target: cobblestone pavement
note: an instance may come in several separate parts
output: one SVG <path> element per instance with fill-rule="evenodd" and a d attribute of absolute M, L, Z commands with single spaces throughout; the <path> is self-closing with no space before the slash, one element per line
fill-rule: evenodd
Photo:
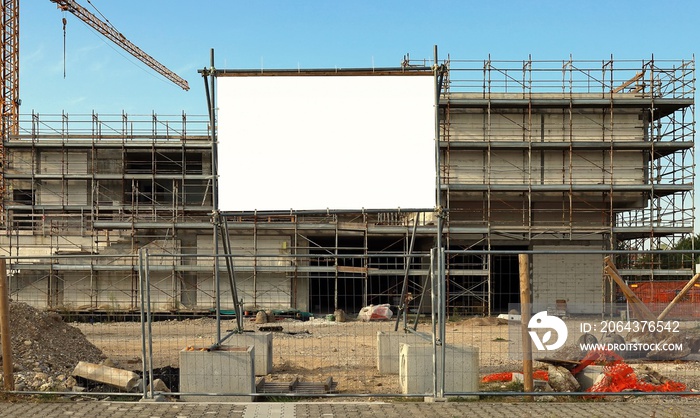
<path fill-rule="evenodd" d="M 538 418 L 557 417 L 584 417 L 588 418 L 616 416 L 631 417 L 698 417 L 698 401 L 666 402 L 651 399 L 637 402 L 586 402 L 576 401 L 564 403 L 524 402 L 441 402 L 435 403 L 413 402 L 322 402 L 226 403 L 134 402 L 92 401 L 82 402 L 0 402 L 0 417 L 17 418 L 35 417 L 48 418 L 54 417 L 71 418 L 203 418 L 214 417 L 255 418 L 278 417 L 284 418 L 305 417 L 393 418 L 424 417 L 436 418 L 449 417 L 534 417 Z"/>

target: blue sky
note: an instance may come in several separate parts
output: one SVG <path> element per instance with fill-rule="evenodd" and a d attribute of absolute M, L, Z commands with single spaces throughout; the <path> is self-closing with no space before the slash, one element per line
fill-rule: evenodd
<path fill-rule="evenodd" d="M 68 113 L 119 113 L 124 109 L 127 113 L 206 114 L 203 81 L 197 70 L 209 65 L 209 50 L 214 47 L 217 68 L 303 68 L 397 66 L 406 52 L 413 58 L 433 59 L 433 44 L 438 46 L 440 58 L 471 59 L 522 60 L 531 55 L 534 60 L 588 60 L 635 59 L 691 59 L 698 46 L 700 3 L 694 0 L 676 1 L 623 0 L 471 1 L 356 0 L 350 1 L 261 1 L 213 0 L 202 2 L 174 0 L 91 0 L 92 4 L 128 39 L 189 82 L 192 90 L 185 92 L 153 72 L 97 34 L 67 12 L 65 80 L 63 76 L 64 64 L 62 14 L 50 0 L 20 1 L 20 51 L 22 112 L 59 113 L 64 110 Z M 77 1 L 94 12 L 87 0 Z"/>

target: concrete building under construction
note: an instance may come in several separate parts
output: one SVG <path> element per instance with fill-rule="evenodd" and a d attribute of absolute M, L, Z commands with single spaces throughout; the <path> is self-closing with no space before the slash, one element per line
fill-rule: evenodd
<path fill-rule="evenodd" d="M 209 117 L 144 115 L 24 115 L 20 121 L 20 133 L 3 143 L 1 254 L 9 259 L 11 298 L 44 308 L 81 311 L 134 311 L 139 305 L 137 251 L 149 249 L 153 308 L 161 311 L 206 312 L 214 308 L 218 289 L 222 308 L 232 307 L 229 282 L 215 280 L 227 267 L 211 261 L 214 253 L 231 255 L 238 296 L 251 309 L 290 308 L 317 313 L 331 312 L 337 308 L 354 313 L 367 304 L 398 304 L 405 277 L 410 277 L 409 292 L 422 292 L 429 264 L 423 256 L 438 242 L 452 252 L 445 261 L 449 312 L 485 314 L 504 311 L 519 299 L 517 257 L 511 250 L 553 251 L 532 256 L 533 304 L 544 308 L 564 299 L 570 312 L 595 313 L 597 303 L 604 301 L 602 255 L 593 251 L 622 249 L 644 251 L 668 248 L 694 232 L 694 61 L 649 61 L 447 61 L 426 67 L 407 61 L 400 67 L 375 76 L 429 72 L 434 75 L 435 111 L 435 207 L 428 210 L 393 208 L 357 209 L 220 211 L 216 202 L 223 189 L 218 181 L 217 136 Z M 649 258 L 628 257 L 617 260 L 622 275 L 651 280 L 692 273 L 692 261 L 669 267 Z M 241 77 L 250 75 L 240 71 L 219 71 L 217 77 Z M 271 103 L 262 111 L 273 121 L 280 110 Z M 290 170 L 287 186 L 294 189 L 294 170 Z M 288 166 L 295 167 L 295 154 L 290 154 Z M 338 76 L 310 71 L 313 76 Z M 267 70 L 265 76 L 281 75 Z"/>

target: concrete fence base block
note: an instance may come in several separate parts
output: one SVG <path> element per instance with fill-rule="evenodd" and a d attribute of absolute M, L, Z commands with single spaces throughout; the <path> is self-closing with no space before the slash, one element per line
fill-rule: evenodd
<path fill-rule="evenodd" d="M 247 394 L 255 392 L 254 346 L 235 347 L 225 346 L 219 349 L 208 351 L 201 351 L 196 348 L 191 351 L 184 350 L 180 351 L 180 392 L 187 394 L 179 396 L 181 400 L 191 402 L 253 402 L 253 396 L 209 396 L 213 394 Z"/>
<path fill-rule="evenodd" d="M 432 394 L 434 386 L 433 379 L 433 346 L 425 344 L 402 344 L 400 349 L 399 380 L 402 393 L 407 394 Z M 445 359 L 447 366 L 445 370 L 445 393 L 479 392 L 479 349 L 475 347 L 455 347 L 447 346 L 445 350 Z M 438 370 L 441 369 L 441 360 L 438 360 Z"/>
<path fill-rule="evenodd" d="M 423 333 L 407 333 L 403 331 L 389 332 L 377 331 L 377 367 L 380 374 L 399 374 L 399 357 L 400 345 L 405 343 L 418 344 L 430 344 L 432 340 L 431 334 Z"/>
<path fill-rule="evenodd" d="M 255 346 L 254 357 L 255 372 L 256 376 L 264 376 L 272 372 L 273 366 L 273 334 L 269 333 L 251 333 L 235 334 L 228 338 L 224 347 L 231 346 L 239 347 L 248 346 Z"/>

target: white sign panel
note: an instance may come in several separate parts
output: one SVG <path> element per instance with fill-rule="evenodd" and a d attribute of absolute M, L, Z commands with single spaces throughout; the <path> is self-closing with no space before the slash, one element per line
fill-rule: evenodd
<path fill-rule="evenodd" d="M 335 75 L 331 76 L 270 75 L 266 76 L 218 76 L 219 208 L 225 211 L 266 210 L 291 210 L 431 208 L 435 206 L 435 89 L 433 75 Z"/>

